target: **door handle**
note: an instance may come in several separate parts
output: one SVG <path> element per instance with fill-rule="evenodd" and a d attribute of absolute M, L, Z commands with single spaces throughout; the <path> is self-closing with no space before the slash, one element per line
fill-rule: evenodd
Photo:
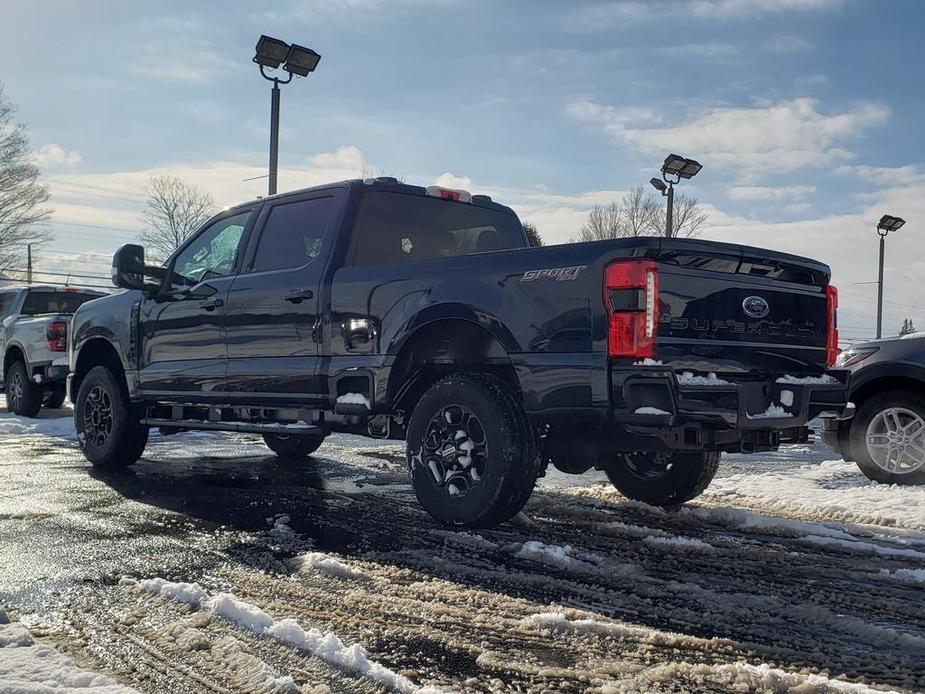
<path fill-rule="evenodd" d="M 313 291 L 309 289 L 292 289 L 284 296 L 284 300 L 295 304 L 299 304 L 304 300 L 313 298 Z"/>
<path fill-rule="evenodd" d="M 207 311 L 212 311 L 224 305 L 224 301 L 219 298 L 215 298 L 200 302 L 200 307 Z"/>

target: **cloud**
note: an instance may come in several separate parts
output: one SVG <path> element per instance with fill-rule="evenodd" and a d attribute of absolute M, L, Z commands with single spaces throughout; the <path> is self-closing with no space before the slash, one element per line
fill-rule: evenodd
<path fill-rule="evenodd" d="M 799 185 L 774 187 L 770 186 L 750 186 L 742 185 L 730 187 L 727 194 L 730 199 L 743 201 L 750 200 L 769 200 L 773 201 L 802 198 L 816 191 L 814 186 Z"/>
<path fill-rule="evenodd" d="M 55 143 L 51 143 L 42 146 L 33 154 L 37 164 L 43 168 L 75 167 L 82 162 L 82 157 L 76 150 L 67 150 Z"/>
<path fill-rule="evenodd" d="M 732 44 L 722 43 L 707 43 L 705 44 L 691 44 L 675 46 L 671 46 L 660 48 L 659 52 L 665 55 L 676 56 L 717 57 L 722 57 L 734 55 L 738 52 L 738 48 Z"/>
<path fill-rule="evenodd" d="M 440 186 L 448 188 L 469 190 L 471 193 L 471 189 L 473 186 L 472 179 L 464 176 L 457 176 L 449 172 L 445 172 L 439 176 L 434 181 L 434 185 Z"/>
<path fill-rule="evenodd" d="M 898 186 L 916 182 L 925 182 L 925 173 L 919 165 L 907 165 L 896 167 L 879 167 L 867 165 L 860 165 L 850 166 L 846 165 L 836 168 L 836 173 L 853 175 L 866 182 L 872 183 L 877 186 Z"/>
<path fill-rule="evenodd" d="M 794 36 L 783 36 L 767 41 L 764 45 L 766 50 L 776 53 L 784 54 L 806 52 L 814 50 L 814 45 L 802 37 Z"/>
<path fill-rule="evenodd" d="M 864 102 L 850 111 L 829 114 L 821 111 L 817 101 L 809 98 L 798 98 L 773 104 L 744 107 L 715 107 L 698 112 L 682 124 L 657 127 L 652 125 L 657 119 L 642 118 L 638 110 L 617 108 L 586 99 L 570 103 L 566 110 L 573 118 L 600 128 L 616 142 L 629 145 L 649 155 L 677 150 L 713 166 L 729 166 L 745 174 L 786 173 L 807 167 L 829 167 L 852 158 L 854 154 L 840 145 L 888 119 L 890 112 L 885 105 Z"/>
<path fill-rule="evenodd" d="M 595 26 L 620 22 L 664 19 L 666 16 L 708 19 L 738 19 L 790 12 L 820 11 L 838 9 L 844 4 L 845 0 L 666 0 L 660 2 L 645 2 L 628 0 L 601 4 L 586 8 L 579 12 L 578 17 L 580 22 L 586 25 Z"/>
<path fill-rule="evenodd" d="M 334 152 L 319 153 L 306 158 L 307 162 L 313 166 L 321 168 L 348 171 L 353 171 L 355 176 L 359 176 L 368 166 L 359 148 L 353 145 L 338 147 Z"/>

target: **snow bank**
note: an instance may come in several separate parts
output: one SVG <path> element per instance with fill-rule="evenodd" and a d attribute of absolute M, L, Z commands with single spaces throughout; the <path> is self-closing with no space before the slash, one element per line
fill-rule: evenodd
<path fill-rule="evenodd" d="M 44 417 L 36 419 L 26 418 L 4 411 L 0 415 L 0 435 L 30 435 L 37 434 L 76 441 L 76 436 L 72 417 Z M 5 399 L 0 396 L 0 406 L 5 410 Z"/>
<path fill-rule="evenodd" d="M 899 569 L 891 572 L 887 569 L 881 569 L 879 575 L 892 579 L 898 580 L 909 583 L 918 583 L 925 584 L 925 569 Z"/>
<path fill-rule="evenodd" d="M 719 386 L 732 385 L 728 381 L 718 378 L 715 372 L 709 372 L 707 376 L 696 375 L 690 371 L 685 371 L 676 375 L 678 384 L 688 386 L 694 385 L 703 386 Z"/>
<path fill-rule="evenodd" d="M 645 544 L 657 546 L 665 546 L 673 549 L 678 548 L 709 552 L 714 550 L 713 546 L 700 540 L 693 538 L 678 536 L 647 536 L 642 540 Z"/>
<path fill-rule="evenodd" d="M 107 676 L 81 669 L 68 658 L 50 646 L 35 643 L 30 633 L 20 625 L 15 624 L 0 624 L 0 692 L 15 694 L 137 694 L 136 690 L 120 685 Z"/>
<path fill-rule="evenodd" d="M 898 529 L 925 531 L 925 487 L 879 484 L 864 477 L 855 464 L 842 461 L 829 461 L 816 465 L 804 466 L 794 469 L 761 473 L 741 473 L 715 479 L 700 500 L 717 505 L 746 506 L 762 513 L 774 513 L 813 519 L 888 526 L 893 533 Z M 920 532 L 909 535 L 913 538 L 922 539 L 925 535 Z M 830 532 L 810 532 L 814 534 L 837 537 Z M 774 523 L 781 524 L 781 519 L 775 519 Z"/>
<path fill-rule="evenodd" d="M 364 647 L 358 643 L 348 646 L 334 633 L 321 631 L 313 628 L 305 629 L 296 620 L 289 618 L 277 620 L 256 605 L 240 600 L 228 593 L 219 593 L 210 598 L 202 587 L 197 584 L 178 583 L 174 584 L 158 578 L 135 582 L 131 578 L 120 581 L 123 585 L 135 585 L 140 589 L 181 602 L 196 604 L 201 608 L 257 634 L 265 635 L 293 648 L 312 654 L 328 662 L 345 668 L 402 693 L 412 694 L 440 694 L 442 690 L 431 686 L 419 687 L 407 678 L 370 659 Z"/>
<path fill-rule="evenodd" d="M 569 545 L 549 545 L 534 539 L 526 542 L 515 552 L 514 556 L 553 565 L 561 568 L 565 568 L 580 563 L 575 559 L 573 548 Z"/>
<path fill-rule="evenodd" d="M 320 552 L 311 552 L 297 556 L 288 563 L 294 571 L 320 571 L 337 578 L 357 580 L 366 576 L 363 572 L 350 566 L 333 556 Z"/>

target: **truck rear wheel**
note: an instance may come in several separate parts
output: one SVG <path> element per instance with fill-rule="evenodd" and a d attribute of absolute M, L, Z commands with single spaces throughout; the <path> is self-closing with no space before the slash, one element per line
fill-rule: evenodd
<path fill-rule="evenodd" d="M 297 435 L 263 434 L 263 439 L 268 448 L 283 459 L 300 459 L 310 455 L 318 449 L 325 439 L 324 434 L 312 435 Z"/>
<path fill-rule="evenodd" d="M 677 451 L 665 453 L 641 452 L 619 454 L 605 468 L 608 479 L 621 493 L 628 498 L 659 506 L 676 506 L 697 497 L 707 488 L 717 472 L 720 459 L 720 452 Z"/>
<path fill-rule="evenodd" d="M 18 415 L 28 417 L 36 417 L 41 408 L 44 393 L 41 387 L 30 380 L 25 364 L 21 361 L 16 361 L 11 366 L 7 374 L 5 386 L 5 391 L 7 406 L 10 411 Z"/>
<path fill-rule="evenodd" d="M 148 437 L 148 428 L 141 423 L 144 408 L 130 401 L 125 387 L 106 366 L 96 366 L 90 370 L 81 382 L 74 409 L 75 425 L 79 445 L 86 458 L 96 467 L 121 468 L 134 464 L 143 453 Z"/>
<path fill-rule="evenodd" d="M 407 457 L 413 488 L 423 508 L 441 523 L 471 527 L 490 527 L 508 520 L 519 513 L 529 498 L 540 470 L 540 462 L 533 430 L 515 393 L 503 382 L 491 376 L 458 374 L 444 378 L 429 388 L 418 402 L 411 416 L 407 434 Z"/>

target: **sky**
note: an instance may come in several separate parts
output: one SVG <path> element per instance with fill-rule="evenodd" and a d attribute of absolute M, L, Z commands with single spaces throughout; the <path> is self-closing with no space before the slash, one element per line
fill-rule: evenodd
<path fill-rule="evenodd" d="M 705 168 L 682 191 L 696 196 L 710 217 L 702 237 L 805 254 L 829 263 L 841 295 L 840 324 L 845 342 L 874 335 L 879 219 L 885 212 L 906 218 L 907 226 L 887 240 L 884 333 L 895 333 L 907 316 L 925 330 L 922 282 L 925 278 L 925 68 L 916 55 L 925 21 L 925 2 L 911 0 L 662 0 L 658 2 L 561 2 L 550 0 L 307 0 L 129 3 L 110 0 L 0 2 L 0 80 L 30 132 L 31 145 L 52 193 L 54 241 L 40 253 L 39 269 L 106 274 L 115 247 L 138 238 L 146 179 L 153 173 L 172 173 L 211 192 L 221 207 L 264 194 L 266 172 L 270 89 L 251 60 L 261 32 L 310 47 L 323 55 L 317 71 L 282 88 L 280 191 L 358 176 L 363 170 L 425 185 L 435 182 L 490 194 L 536 225 L 547 243 L 564 243 L 575 236 L 592 205 L 614 201 L 655 175 L 669 151 L 699 160 Z"/>

